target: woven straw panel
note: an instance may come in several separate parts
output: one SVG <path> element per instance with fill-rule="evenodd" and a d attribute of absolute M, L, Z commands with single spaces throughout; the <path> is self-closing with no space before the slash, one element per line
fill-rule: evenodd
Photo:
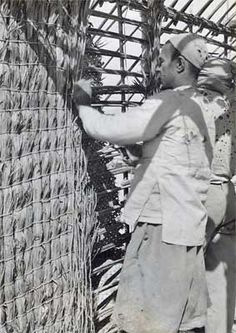
<path fill-rule="evenodd" d="M 86 12 L 90 1 L 69 0 L 43 1 L 1 0 L 0 6 L 0 188 L 0 333 L 69 332 L 90 333 L 94 331 L 92 320 L 92 297 L 90 279 L 90 262 L 96 219 L 94 211 L 96 202 L 94 192 L 89 183 L 86 170 L 86 161 L 82 146 L 81 130 L 73 123 L 71 101 L 70 95 L 73 82 L 80 76 L 80 63 L 84 51 Z"/>

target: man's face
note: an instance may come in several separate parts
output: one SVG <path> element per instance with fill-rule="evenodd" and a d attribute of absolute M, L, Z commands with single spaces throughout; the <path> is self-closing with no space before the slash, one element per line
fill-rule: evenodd
<path fill-rule="evenodd" d="M 173 88 L 173 80 L 175 71 L 174 70 L 174 64 L 172 60 L 173 48 L 171 44 L 167 43 L 162 48 L 160 56 L 160 76 L 163 90 L 164 89 L 169 89 Z"/>

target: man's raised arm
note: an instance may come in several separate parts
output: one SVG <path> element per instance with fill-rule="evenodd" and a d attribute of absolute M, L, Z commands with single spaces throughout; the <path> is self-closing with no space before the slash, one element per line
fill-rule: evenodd
<path fill-rule="evenodd" d="M 114 144 L 123 145 L 127 145 L 134 144 L 141 141 L 148 141 L 150 140 L 160 133 L 162 127 L 168 120 L 170 114 L 167 110 L 171 104 L 170 97 L 170 93 L 161 93 L 155 96 L 157 97 L 146 100 L 141 106 L 131 108 L 125 113 L 118 113 L 113 115 L 104 114 L 89 106 L 85 105 L 81 105 L 80 99 L 78 97 L 78 86 L 81 83 L 78 83 L 75 91 L 77 91 L 77 96 L 74 94 L 74 100 L 78 110 L 79 116 L 81 119 L 85 130 L 88 134 L 96 139 L 103 141 L 107 141 Z M 80 91 L 81 101 L 87 100 L 83 96 L 83 92 Z"/>

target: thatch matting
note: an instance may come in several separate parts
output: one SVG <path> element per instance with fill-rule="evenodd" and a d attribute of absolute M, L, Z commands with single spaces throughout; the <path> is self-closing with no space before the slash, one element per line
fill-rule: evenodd
<path fill-rule="evenodd" d="M 95 211 L 96 199 L 87 175 L 87 162 L 82 147 L 81 129 L 72 121 L 71 91 L 73 83 L 81 74 L 81 66 L 85 45 L 88 6 L 91 1 L 65 0 L 1 0 L 0 5 L 0 77 L 1 81 L 0 96 L 0 168 L 1 172 L 0 183 L 0 269 L 0 333 L 34 333 L 38 332 L 51 333 L 65 332 L 90 333 L 94 331 L 92 307 L 92 296 L 90 278 L 90 267 L 94 230 L 96 223 Z"/>

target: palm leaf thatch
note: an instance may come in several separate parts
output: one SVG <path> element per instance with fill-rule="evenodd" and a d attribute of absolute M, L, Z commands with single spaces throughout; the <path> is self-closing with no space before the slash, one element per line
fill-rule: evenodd
<path fill-rule="evenodd" d="M 145 75 L 145 81 L 146 95 L 151 95 L 158 90 L 160 85 L 159 68 L 160 39 L 161 31 L 161 21 L 163 16 L 163 12 L 164 0 L 148 0 L 149 11 L 143 11 L 143 18 L 144 22 L 148 22 L 143 32 L 144 33 L 144 37 L 148 42 L 146 49 L 144 51 L 144 56 L 143 67 Z"/>
<path fill-rule="evenodd" d="M 87 175 L 87 163 L 82 146 L 81 129 L 73 122 L 72 113 L 71 92 L 73 84 L 82 74 L 81 67 L 85 46 L 85 38 L 89 0 L 1 0 L 0 5 L 0 102 L 1 106 L 0 121 L 0 266 L 0 333 L 14 332 L 29 333 L 43 332 L 48 333 L 66 332 L 89 333 L 94 332 L 92 313 L 92 295 L 90 277 L 92 247 L 95 239 L 96 218 L 95 213 L 96 198 Z"/>

